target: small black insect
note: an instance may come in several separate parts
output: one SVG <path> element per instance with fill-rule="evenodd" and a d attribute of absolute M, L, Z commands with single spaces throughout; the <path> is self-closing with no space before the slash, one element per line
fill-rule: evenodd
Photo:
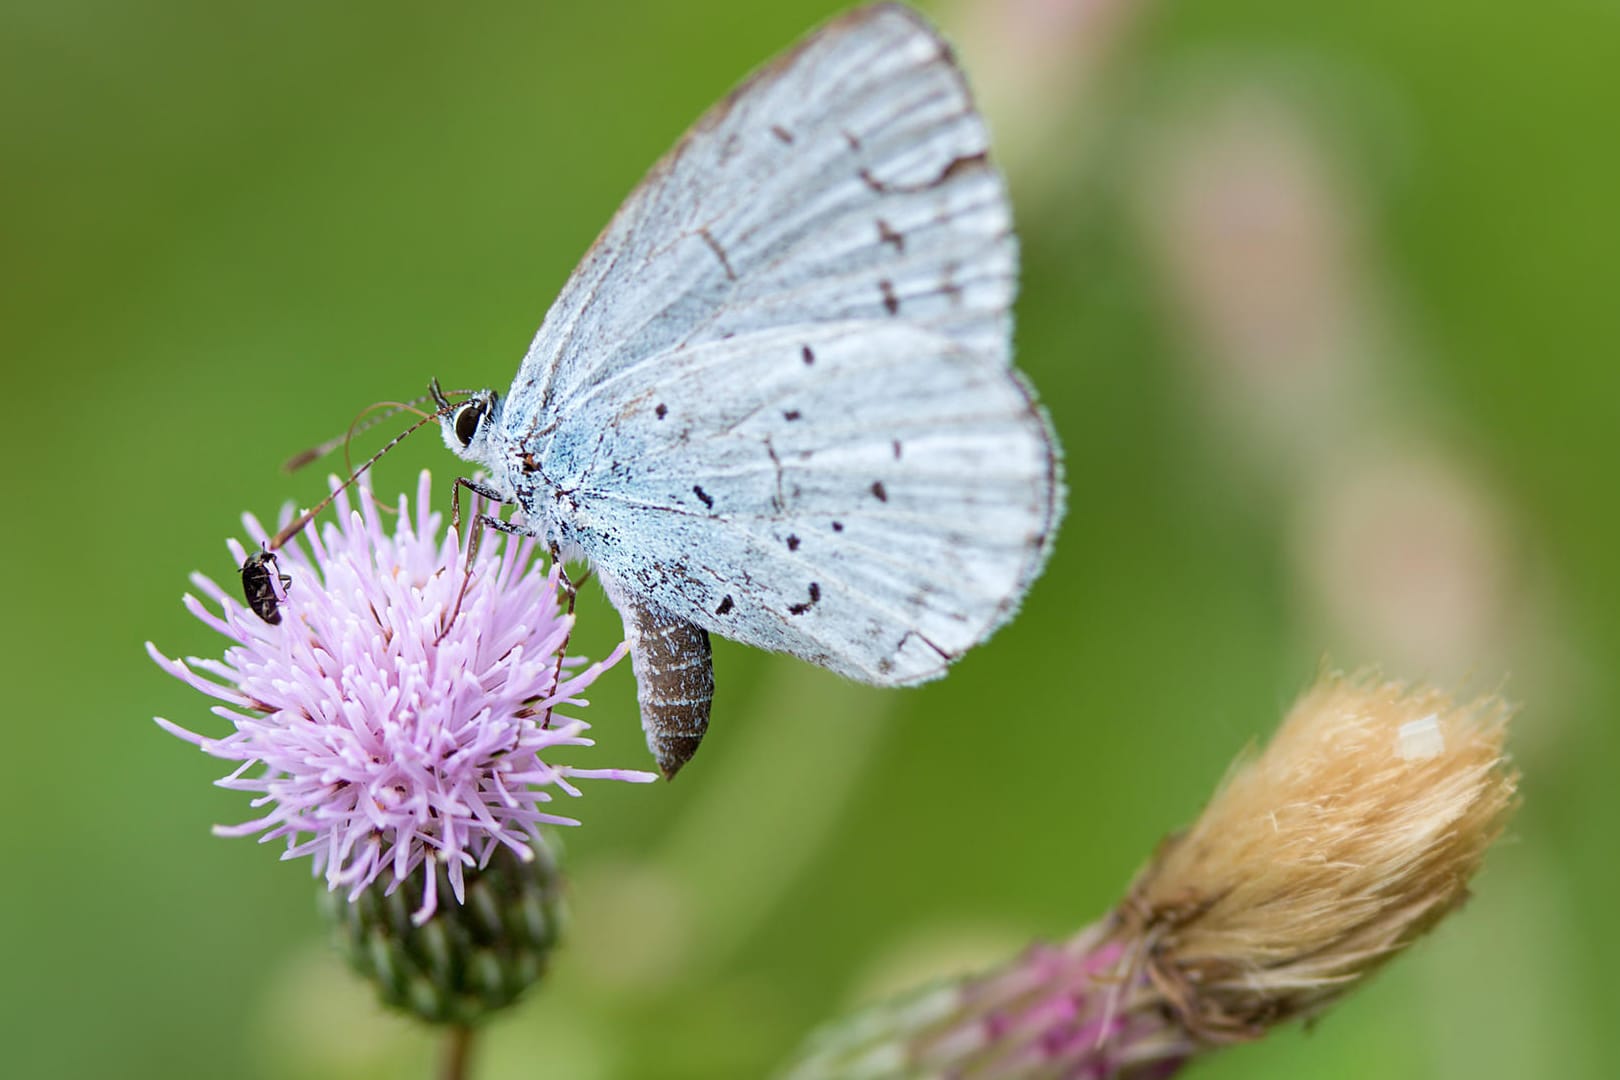
<path fill-rule="evenodd" d="M 276 554 L 267 550 L 262 550 L 249 556 L 240 569 L 245 600 L 248 607 L 265 622 L 273 625 L 281 623 L 279 607 L 286 599 L 286 589 L 291 583 L 291 577 L 276 571 Z"/>

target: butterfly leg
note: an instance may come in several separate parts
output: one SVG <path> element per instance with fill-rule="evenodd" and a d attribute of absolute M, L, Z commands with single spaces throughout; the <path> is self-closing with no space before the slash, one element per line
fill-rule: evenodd
<path fill-rule="evenodd" d="M 642 724 L 648 746 L 665 778 L 670 779 L 694 756 L 706 732 L 715 687 L 708 632 L 618 587 L 602 574 L 603 587 L 621 615 L 637 685 Z"/>
<path fill-rule="evenodd" d="M 460 494 L 464 488 L 496 505 L 503 505 L 513 501 L 494 488 L 465 477 L 459 477 L 454 480 L 452 491 L 452 509 L 451 526 L 459 532 L 461 515 Z M 477 541 L 473 540 L 473 545 L 476 546 Z"/>
<path fill-rule="evenodd" d="M 589 566 L 577 581 L 567 573 L 559 545 L 554 542 L 549 547 L 549 553 L 553 564 L 558 567 L 560 584 L 568 599 L 568 613 L 572 615 L 579 588 L 591 579 L 593 571 Z"/>
<path fill-rule="evenodd" d="M 558 545 L 554 543 L 549 546 L 552 563 L 558 570 L 559 584 L 566 599 L 566 613 L 570 618 L 574 615 L 579 588 L 592 576 L 589 568 L 577 581 L 569 576 L 565 569 Z M 571 624 L 568 633 L 557 650 L 552 685 L 554 689 L 562 685 L 562 672 L 572 631 Z M 545 711 L 545 718 L 541 725 L 542 728 L 549 728 L 553 711 L 548 707 Z M 524 711 L 519 716 L 538 715 L 533 711 Z"/>
<path fill-rule="evenodd" d="M 441 642 L 460 613 L 471 579 L 474 562 L 485 530 L 490 529 L 513 535 L 529 535 L 529 530 L 520 524 L 507 521 L 490 514 L 476 514 L 472 520 L 473 530 L 469 536 L 462 583 L 453 609 L 434 644 Z M 452 499 L 452 528 L 460 532 L 461 522 L 460 494 L 463 488 L 498 505 L 512 501 L 495 489 L 464 477 L 459 477 L 454 481 Z"/>

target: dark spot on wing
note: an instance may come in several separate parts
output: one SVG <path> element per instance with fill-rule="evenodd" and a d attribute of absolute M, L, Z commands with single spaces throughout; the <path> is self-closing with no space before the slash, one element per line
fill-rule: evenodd
<path fill-rule="evenodd" d="M 847 130 L 842 132 L 851 151 L 859 151 L 862 145 L 861 140 L 853 133 Z"/>
<path fill-rule="evenodd" d="M 841 532 L 845 529 L 843 523 L 835 520 L 830 523 L 834 532 Z"/>
<path fill-rule="evenodd" d="M 801 355 L 804 364 L 808 366 L 814 364 L 815 360 L 814 354 L 810 346 L 806 345 L 802 347 Z"/>
<path fill-rule="evenodd" d="M 715 611 L 715 615 L 727 615 L 734 607 L 733 598 L 729 595 L 725 595 Z"/>
<path fill-rule="evenodd" d="M 726 253 L 720 244 L 709 232 L 706 228 L 700 228 L 697 233 L 709 247 L 719 260 L 729 280 L 736 281 L 736 275 L 732 268 Z"/>
<path fill-rule="evenodd" d="M 885 487 L 881 481 L 876 481 L 871 486 L 871 492 L 880 502 L 887 502 L 888 499 Z"/>
<path fill-rule="evenodd" d="M 811 582 L 808 587 L 809 600 L 807 602 L 790 605 L 788 609 L 791 615 L 801 615 L 809 611 L 820 599 L 819 583 Z"/>
<path fill-rule="evenodd" d="M 701 486 L 694 485 L 693 492 L 707 508 L 712 509 L 714 505 L 714 499 L 705 492 Z"/>
<path fill-rule="evenodd" d="M 790 534 L 786 539 L 786 544 L 789 551 L 796 551 L 799 547 L 801 542 L 799 537 Z"/>
<path fill-rule="evenodd" d="M 799 420 L 802 415 L 798 409 L 784 411 L 783 416 L 785 420 L 790 422 Z"/>
<path fill-rule="evenodd" d="M 892 452 L 895 460 L 900 460 L 902 456 L 902 443 L 898 440 L 892 440 Z"/>
<path fill-rule="evenodd" d="M 656 407 L 655 412 L 656 417 L 661 420 L 665 418 L 669 412 L 667 405 L 663 403 L 659 403 Z"/>
<path fill-rule="evenodd" d="M 879 282 L 883 305 L 886 311 L 892 316 L 898 313 L 900 305 L 899 300 L 894 290 L 893 283 L 886 279 Z"/>
<path fill-rule="evenodd" d="M 876 219 L 876 225 L 881 243 L 891 244 L 897 252 L 903 252 L 905 247 L 904 238 L 901 234 L 897 232 L 883 219 Z"/>
<path fill-rule="evenodd" d="M 520 459 L 520 466 L 522 471 L 526 474 L 531 474 L 539 470 L 539 463 L 532 453 L 524 452 Z"/>
<path fill-rule="evenodd" d="M 795 141 L 792 133 L 779 125 L 773 125 L 771 129 L 773 135 L 786 144 L 791 144 Z"/>
<path fill-rule="evenodd" d="M 888 189 L 886 185 L 880 181 L 867 168 L 863 168 L 858 171 L 859 178 L 874 192 L 880 194 L 886 193 Z"/>
<path fill-rule="evenodd" d="M 880 673 L 886 674 L 890 672 L 894 669 L 894 665 L 892 661 L 886 658 L 878 660 L 877 668 Z"/>

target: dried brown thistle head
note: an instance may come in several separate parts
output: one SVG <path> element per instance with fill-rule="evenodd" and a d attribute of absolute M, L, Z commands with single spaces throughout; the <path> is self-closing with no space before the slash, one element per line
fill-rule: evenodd
<path fill-rule="evenodd" d="M 1141 932 L 1145 972 L 1192 1033 L 1211 1042 L 1254 1037 L 1274 1022 L 1315 1014 L 1465 901 L 1469 882 L 1515 806 L 1518 776 L 1503 753 L 1510 706 L 1496 694 L 1460 704 L 1440 691 L 1362 675 L 1326 674 L 1299 699 L 1265 750 L 1238 763 L 1193 827 L 1170 840 L 1137 880 L 1119 918 Z"/>
<path fill-rule="evenodd" d="M 1166 1080 L 1198 1055 L 1223 1044 L 1261 1037 L 1274 1024 L 1320 1012 L 1463 902 L 1470 879 L 1515 806 L 1517 777 L 1503 750 L 1510 707 L 1495 694 L 1461 705 L 1440 691 L 1379 680 L 1376 676 L 1326 674 L 1300 698 L 1266 749 L 1239 761 L 1192 828 L 1165 841 L 1116 911 L 1058 946 L 1037 946 L 998 970 L 943 983 L 885 1003 L 820 1032 L 786 1074 L 792 1080 L 1016 1080 Z"/>

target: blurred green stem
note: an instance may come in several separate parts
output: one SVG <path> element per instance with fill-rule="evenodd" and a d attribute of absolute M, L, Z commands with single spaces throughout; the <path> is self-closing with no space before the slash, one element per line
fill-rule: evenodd
<path fill-rule="evenodd" d="M 446 1034 L 446 1048 L 441 1076 L 443 1080 L 467 1080 L 470 1075 L 469 1068 L 474 1032 L 471 1026 L 463 1024 L 450 1025 Z"/>
<path fill-rule="evenodd" d="M 832 840 L 887 731 L 894 698 L 803 665 L 776 661 L 749 703 L 759 721 L 737 732 L 725 772 L 713 775 L 668 837 L 660 858 L 672 873 L 706 892 L 700 939 L 694 939 L 694 953 L 686 959 L 689 974 L 700 966 L 714 971 L 763 923 Z"/>

